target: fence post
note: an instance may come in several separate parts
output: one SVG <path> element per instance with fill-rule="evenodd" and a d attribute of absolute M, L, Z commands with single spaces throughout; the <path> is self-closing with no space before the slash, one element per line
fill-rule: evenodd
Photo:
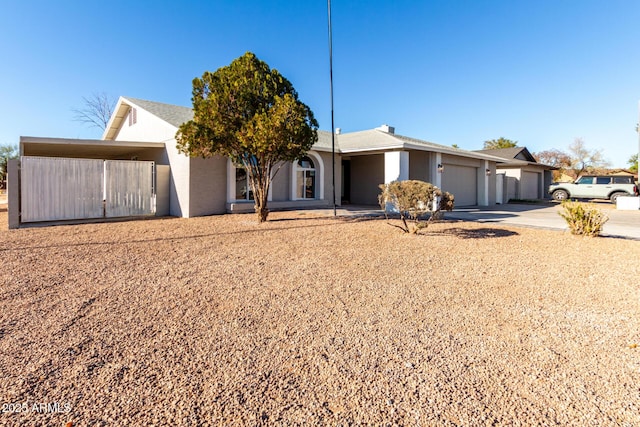
<path fill-rule="evenodd" d="M 7 163 L 7 191 L 8 213 L 8 229 L 18 229 L 20 225 L 20 160 L 18 159 L 10 159 Z"/>

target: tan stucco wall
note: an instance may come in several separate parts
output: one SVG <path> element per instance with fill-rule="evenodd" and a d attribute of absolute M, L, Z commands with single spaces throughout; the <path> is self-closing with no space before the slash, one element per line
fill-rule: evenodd
<path fill-rule="evenodd" d="M 272 183 L 272 187 L 271 191 L 272 201 L 284 201 L 289 200 L 290 195 L 291 179 L 290 177 L 291 173 L 291 163 L 285 163 L 281 167 Z"/>
<path fill-rule="evenodd" d="M 322 159 L 324 167 L 324 200 L 332 204 L 333 203 L 332 188 L 333 184 L 331 176 L 332 168 L 332 154 L 329 152 L 316 152 Z M 336 196 L 335 200 L 337 205 L 341 205 L 340 189 L 341 191 L 341 156 L 337 154 L 335 156 L 335 180 Z"/>
<path fill-rule="evenodd" d="M 489 167 L 491 174 L 488 178 L 488 189 L 489 191 L 488 198 L 489 205 L 494 205 L 500 201 L 497 200 L 496 187 L 496 181 L 497 177 L 496 162 L 489 162 Z"/>
<path fill-rule="evenodd" d="M 420 181 L 430 182 L 430 166 L 429 168 L 430 153 L 422 151 L 409 151 L 409 179 L 414 180 L 422 180 Z"/>
<path fill-rule="evenodd" d="M 217 156 L 213 158 L 204 159 L 200 158 L 190 158 L 190 180 L 189 184 L 190 190 L 188 197 L 189 203 L 189 210 L 187 216 L 191 217 L 216 214 L 221 214 L 226 212 L 227 171 L 226 167 L 228 158 Z"/>
<path fill-rule="evenodd" d="M 479 167 L 483 166 L 483 161 L 479 159 L 476 159 L 459 156 L 454 156 L 447 154 L 442 154 L 442 164 L 452 164 L 462 166 Z"/>
<path fill-rule="evenodd" d="M 190 158 L 183 154 L 179 153 L 175 147 L 175 140 L 171 140 L 166 143 L 166 150 L 171 169 L 170 196 L 170 214 L 174 216 L 189 217 L 190 183 Z"/>
<path fill-rule="evenodd" d="M 147 150 L 138 152 L 131 152 L 131 158 L 135 157 L 136 160 L 145 161 L 153 161 L 159 165 L 169 165 L 169 158 L 166 150 L 159 149 L 157 150 L 153 150 L 153 152 L 148 152 L 151 150 Z"/>
<path fill-rule="evenodd" d="M 379 185 L 384 183 L 384 173 L 385 167 L 383 154 L 374 154 L 376 155 L 355 156 L 351 157 L 351 187 L 350 196 L 352 204 L 374 205 L 378 205 L 378 195 L 380 192 Z"/>

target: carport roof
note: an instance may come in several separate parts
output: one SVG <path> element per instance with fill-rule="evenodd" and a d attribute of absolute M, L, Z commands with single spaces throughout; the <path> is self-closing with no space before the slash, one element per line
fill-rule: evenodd
<path fill-rule="evenodd" d="M 149 154 L 165 149 L 165 144 L 160 142 L 141 142 L 119 141 L 111 141 L 87 139 L 47 138 L 23 136 L 20 139 L 20 155 L 27 156 L 60 157 L 113 159 L 124 158 L 129 158 L 133 155 L 148 152 Z"/>

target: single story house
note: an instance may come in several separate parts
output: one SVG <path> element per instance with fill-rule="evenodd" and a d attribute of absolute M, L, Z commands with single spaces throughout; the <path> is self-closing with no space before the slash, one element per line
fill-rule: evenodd
<path fill-rule="evenodd" d="M 500 191 L 502 198 L 498 197 L 497 203 L 505 203 L 512 199 L 527 200 L 542 199 L 551 197 L 547 194 L 547 189 L 553 180 L 552 171 L 558 168 L 538 163 L 526 147 L 513 147 L 512 148 L 481 150 L 475 152 L 491 155 L 503 159 L 503 161 L 497 164 L 496 168 L 498 176 L 498 186 L 500 187 L 502 180 L 502 191 Z"/>
<path fill-rule="evenodd" d="M 20 137 L 20 159 L 9 163 L 9 222 L 12 229 L 29 222 L 76 220 L 145 215 L 191 217 L 216 214 L 253 211 L 252 195 L 245 171 L 223 156 L 205 159 L 188 157 L 177 150 L 175 136 L 179 126 L 192 118 L 192 108 L 120 96 L 110 120 L 100 140 L 28 137 Z M 334 134 L 336 202 L 363 205 L 377 205 L 378 185 L 396 180 L 418 179 L 430 182 L 455 196 L 456 206 L 486 206 L 501 202 L 502 196 L 496 194 L 496 172 L 505 159 L 489 153 L 462 150 L 396 134 L 393 127 L 385 125 L 371 130 Z M 269 195 L 269 207 L 273 209 L 330 207 L 333 203 L 332 186 L 332 136 L 330 132 L 318 131 L 318 141 L 303 159 L 283 165 L 274 180 Z"/>

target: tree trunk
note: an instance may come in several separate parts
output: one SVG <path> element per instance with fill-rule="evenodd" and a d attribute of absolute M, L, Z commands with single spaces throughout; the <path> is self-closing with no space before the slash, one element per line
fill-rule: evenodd
<path fill-rule="evenodd" d="M 269 212 L 267 205 L 268 201 L 268 189 L 261 188 L 254 190 L 255 206 L 255 211 L 258 217 L 258 222 L 261 223 L 266 222 Z"/>
<path fill-rule="evenodd" d="M 260 207 L 256 204 L 255 209 L 258 216 L 258 222 L 261 223 L 266 222 L 269 213 L 269 209 L 266 206 Z"/>
<path fill-rule="evenodd" d="M 271 184 L 271 169 L 270 165 L 259 164 L 254 158 L 254 162 L 244 162 L 244 163 L 254 195 L 254 208 L 258 218 L 258 222 L 262 223 L 266 221 L 269 213 L 268 204 L 268 198 L 269 188 Z"/>

